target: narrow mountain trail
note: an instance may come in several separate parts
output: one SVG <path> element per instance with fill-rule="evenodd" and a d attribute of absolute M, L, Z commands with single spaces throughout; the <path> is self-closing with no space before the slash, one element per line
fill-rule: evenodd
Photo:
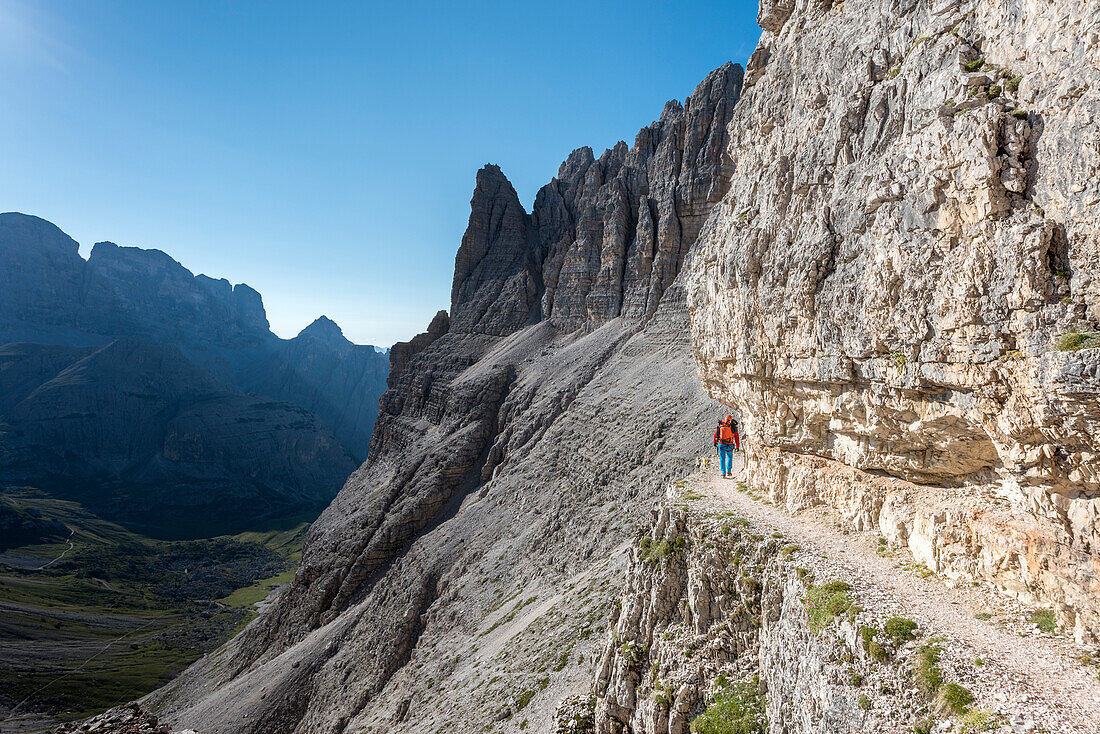
<path fill-rule="evenodd" d="M 877 532 L 842 532 L 824 510 L 807 510 L 792 516 L 782 508 L 753 498 L 741 482 L 743 458 L 739 456 L 733 479 L 722 479 L 715 465 L 691 476 L 682 490 L 695 511 L 732 512 L 747 519 L 760 532 L 778 532 L 804 552 L 816 556 L 835 578 L 848 582 L 861 605 L 916 620 L 927 636 L 938 635 L 946 638 L 941 664 L 948 680 L 958 681 L 974 693 L 976 708 L 1007 712 L 1014 731 L 1041 730 L 1090 734 L 1100 733 L 1100 667 L 1084 665 L 1080 660 L 1084 652 L 1065 637 L 1041 633 L 1027 620 L 1028 610 L 985 586 L 963 586 L 935 576 L 915 573 L 906 548 L 880 552 Z"/>
<path fill-rule="evenodd" d="M 65 557 L 75 546 L 72 539 L 75 533 L 75 529 L 69 527 L 70 533 L 66 540 L 68 545 L 69 546 L 55 558 L 39 567 L 35 570 L 43 570 L 51 566 Z"/>

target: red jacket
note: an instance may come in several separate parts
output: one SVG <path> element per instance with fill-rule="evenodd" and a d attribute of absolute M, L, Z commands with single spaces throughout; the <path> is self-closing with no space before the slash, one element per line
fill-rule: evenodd
<path fill-rule="evenodd" d="M 740 449 L 739 431 L 735 427 L 733 430 L 733 444 L 736 449 Z M 716 446 L 719 442 L 719 433 L 721 426 L 721 421 L 715 431 L 713 441 Z M 728 445 L 729 442 L 724 441 L 721 443 Z M 734 425 L 736 425 L 735 421 Z"/>

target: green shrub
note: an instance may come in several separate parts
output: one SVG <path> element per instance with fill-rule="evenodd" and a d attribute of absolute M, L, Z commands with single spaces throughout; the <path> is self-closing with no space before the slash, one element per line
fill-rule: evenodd
<path fill-rule="evenodd" d="M 1002 89 L 999 85 L 993 84 L 988 89 L 988 95 L 989 99 L 995 99 L 1001 95 Z"/>
<path fill-rule="evenodd" d="M 958 684 L 953 682 L 944 684 L 940 691 L 940 698 L 944 705 L 953 713 L 957 715 L 961 715 L 967 712 L 974 699 L 970 691 Z"/>
<path fill-rule="evenodd" d="M 929 734 L 931 733 L 935 723 L 931 718 L 925 718 L 917 723 L 914 727 L 914 734 Z"/>
<path fill-rule="evenodd" d="M 676 536 L 672 540 L 664 539 L 655 542 L 649 535 L 642 537 L 640 542 L 641 560 L 652 565 L 659 565 L 666 558 L 680 551 L 686 546 L 687 542 L 683 536 Z"/>
<path fill-rule="evenodd" d="M 1015 76 L 1010 78 L 1005 81 L 1005 86 L 1008 91 L 1013 92 L 1018 91 L 1020 84 L 1022 80 L 1022 76 Z"/>
<path fill-rule="evenodd" d="M 979 709 L 971 709 L 961 717 L 960 722 L 963 731 L 988 731 L 994 729 L 997 725 L 997 718 L 991 711 Z"/>
<path fill-rule="evenodd" d="M 619 651 L 628 666 L 632 668 L 636 666 L 646 657 L 647 651 L 645 645 L 640 645 L 634 642 L 626 642 L 619 646 Z"/>
<path fill-rule="evenodd" d="M 879 662 L 883 662 L 888 659 L 889 654 L 884 646 L 875 640 L 878 631 L 872 627 L 864 625 L 860 629 L 860 633 L 862 641 L 863 647 L 873 659 Z"/>
<path fill-rule="evenodd" d="M 1079 350 L 1100 347 L 1100 333 L 1090 332 L 1071 332 L 1058 337 L 1055 342 L 1055 348 L 1059 351 L 1077 351 Z"/>
<path fill-rule="evenodd" d="M 922 645 L 918 653 L 918 659 L 915 674 L 917 685 L 925 694 L 930 696 L 935 694 L 943 683 L 943 673 L 938 664 L 942 653 L 942 648 L 934 642 L 929 642 Z"/>
<path fill-rule="evenodd" d="M 1012 111 L 1013 117 L 1020 120 L 1027 120 L 1029 116 L 1028 110 L 1017 108 Z"/>
<path fill-rule="evenodd" d="M 690 731 L 694 734 L 766 734 L 768 726 L 765 710 L 767 698 L 760 692 L 758 679 L 732 683 L 716 688 L 711 705 L 691 722 Z"/>
<path fill-rule="evenodd" d="M 654 687 L 654 702 L 667 708 L 672 704 L 674 696 L 672 687 L 668 682 L 658 681 Z"/>
<path fill-rule="evenodd" d="M 538 692 L 537 689 L 531 689 L 520 693 L 515 702 L 516 711 L 517 713 L 525 708 Z"/>
<path fill-rule="evenodd" d="M 915 621 L 901 617 L 893 617 L 886 621 L 884 628 L 886 634 L 898 641 L 910 641 L 915 639 L 914 631 L 919 627 Z"/>
<path fill-rule="evenodd" d="M 985 62 L 984 58 L 980 58 L 965 64 L 964 63 L 964 67 L 967 72 L 975 72 L 979 70 L 983 66 Z"/>
<path fill-rule="evenodd" d="M 1052 609 L 1037 609 L 1031 613 L 1030 620 L 1033 624 L 1037 625 L 1041 631 L 1048 633 L 1054 633 L 1057 628 L 1057 622 L 1055 614 Z"/>
<path fill-rule="evenodd" d="M 819 585 L 811 585 L 808 590 L 805 604 L 810 628 L 813 632 L 818 633 L 831 623 L 837 616 L 847 611 L 851 604 L 851 600 L 848 594 L 851 585 L 843 581 L 835 580 Z"/>

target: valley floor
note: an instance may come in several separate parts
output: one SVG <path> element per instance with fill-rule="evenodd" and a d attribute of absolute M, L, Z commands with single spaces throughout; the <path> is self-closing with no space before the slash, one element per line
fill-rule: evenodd
<path fill-rule="evenodd" d="M 876 532 L 855 533 L 840 529 L 824 510 L 810 510 L 791 515 L 740 481 L 740 466 L 732 479 L 722 479 L 713 463 L 677 487 L 693 512 L 732 513 L 744 517 L 759 533 L 782 533 L 784 543 L 798 544 L 799 552 L 815 555 L 834 578 L 851 583 L 852 593 L 864 606 L 917 621 L 925 634 L 944 637 L 941 663 L 946 679 L 957 681 L 974 694 L 973 709 L 988 711 L 1016 731 L 1044 730 L 1054 732 L 1094 734 L 1100 730 L 1100 661 L 1065 637 L 1040 630 L 1035 610 L 1024 608 L 985 585 L 962 585 L 938 577 L 914 562 L 906 548 L 890 548 Z"/>
<path fill-rule="evenodd" d="M 9 548 L 0 554 L 0 734 L 47 731 L 62 721 L 88 716 L 139 697 L 171 679 L 202 654 L 217 647 L 257 614 L 266 598 L 292 578 L 309 518 L 292 518 L 267 529 L 232 536 L 188 541 L 158 541 L 98 518 L 76 503 L 58 500 L 35 490 L 4 488 L 0 501 L 18 509 L 31 509 L 69 532 L 44 542 Z"/>

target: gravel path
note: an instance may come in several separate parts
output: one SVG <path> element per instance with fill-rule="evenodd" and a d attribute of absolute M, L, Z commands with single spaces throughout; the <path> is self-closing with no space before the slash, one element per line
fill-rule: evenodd
<path fill-rule="evenodd" d="M 1054 732 L 1100 734 L 1100 667 L 1083 665 L 1079 660 L 1086 651 L 1061 636 L 1042 634 L 1027 620 L 1028 610 L 985 587 L 956 586 L 935 576 L 923 578 L 901 566 L 912 562 L 907 550 L 894 549 L 895 557 L 884 557 L 877 552 L 877 533 L 842 533 L 824 511 L 806 511 L 793 516 L 779 507 L 759 501 L 738 489 L 740 468 L 734 478 L 724 480 L 713 467 L 693 476 L 686 489 L 704 494 L 700 509 L 729 510 L 769 529 L 776 529 L 806 552 L 821 558 L 824 565 L 838 577 L 851 583 L 860 603 L 869 609 L 887 608 L 890 612 L 916 620 L 927 632 L 948 637 L 941 664 L 949 680 L 959 680 L 975 694 L 977 707 L 1004 712 L 1015 720 L 1013 730 L 1026 731 L 1035 726 Z M 979 613 L 994 615 L 988 622 L 974 618 Z"/>

